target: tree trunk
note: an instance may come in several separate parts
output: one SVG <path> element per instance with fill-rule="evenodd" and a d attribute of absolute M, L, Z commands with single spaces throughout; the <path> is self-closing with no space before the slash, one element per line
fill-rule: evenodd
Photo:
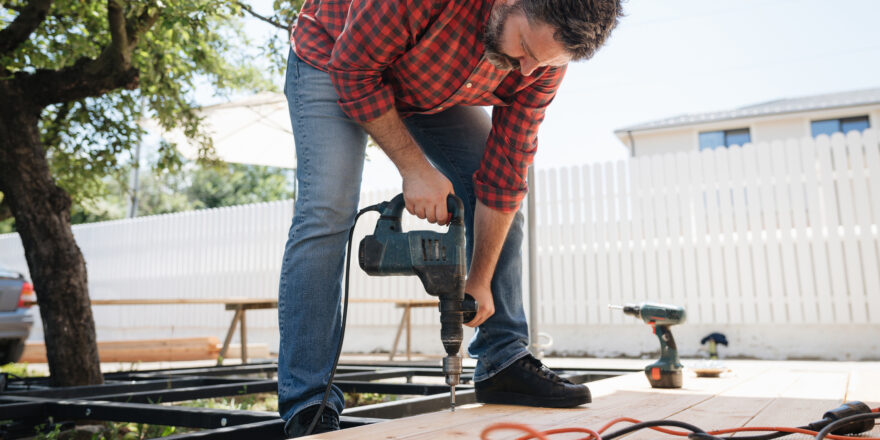
<path fill-rule="evenodd" d="M 70 223 L 70 196 L 57 186 L 51 176 L 45 152 L 41 144 L 38 124 L 41 108 L 30 100 L 22 90 L 9 87 L 9 82 L 0 82 L 0 150 L 0 188 L 16 220 L 16 226 L 22 242 L 36 294 L 42 320 L 50 372 L 50 383 L 54 386 L 71 386 L 103 383 L 97 349 L 94 321 L 88 292 L 87 273 L 83 256 L 74 239 Z"/>

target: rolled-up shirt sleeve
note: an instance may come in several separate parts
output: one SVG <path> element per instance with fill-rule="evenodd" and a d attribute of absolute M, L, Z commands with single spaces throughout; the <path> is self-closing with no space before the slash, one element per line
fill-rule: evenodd
<path fill-rule="evenodd" d="M 412 34 L 413 26 L 418 26 L 417 22 L 422 15 L 410 9 L 419 7 L 405 0 L 353 0 L 344 27 L 334 46 L 328 67 L 329 74 L 339 96 L 339 104 L 344 113 L 357 122 L 368 122 L 390 111 L 394 106 L 394 96 L 391 86 L 383 79 L 382 72 L 407 49 Z"/>
<path fill-rule="evenodd" d="M 552 101 L 564 75 L 566 66 L 545 69 L 537 81 L 515 94 L 510 105 L 493 107 L 492 126 L 480 167 L 473 176 L 476 196 L 484 205 L 499 211 L 510 212 L 518 209 L 528 190 L 526 178 L 528 166 L 532 163 L 537 147 L 537 134 L 540 124 L 543 120 L 546 108 Z"/>

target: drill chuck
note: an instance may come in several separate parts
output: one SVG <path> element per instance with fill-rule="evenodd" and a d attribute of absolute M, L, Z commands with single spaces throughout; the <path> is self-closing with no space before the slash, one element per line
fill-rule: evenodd
<path fill-rule="evenodd" d="M 462 372 L 462 358 L 456 354 L 454 355 L 448 355 L 442 359 L 442 370 L 446 377 L 446 384 L 450 386 L 455 386 L 459 384 L 461 372 Z"/>

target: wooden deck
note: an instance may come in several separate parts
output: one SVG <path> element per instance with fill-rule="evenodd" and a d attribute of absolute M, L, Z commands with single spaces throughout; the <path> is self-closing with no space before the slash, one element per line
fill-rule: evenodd
<path fill-rule="evenodd" d="M 478 439 L 485 428 L 499 422 L 525 423 L 540 431 L 568 427 L 582 427 L 597 430 L 612 419 L 625 416 L 641 420 L 670 419 L 691 423 L 707 431 L 717 429 L 745 426 L 775 426 L 796 427 L 821 419 L 825 411 L 835 408 L 845 401 L 861 400 L 873 408 L 880 406 L 880 362 L 857 363 L 730 361 L 725 364 L 733 370 L 719 378 L 697 378 L 693 373 L 685 371 L 684 388 L 676 390 L 657 390 L 650 387 L 642 372 L 589 383 L 594 402 L 582 407 L 564 410 L 476 404 L 460 407 L 454 413 L 447 411 L 416 416 L 309 437 L 319 439 Z M 681 438 L 649 430 L 642 430 L 625 437 L 631 439 Z M 489 439 L 517 439 L 525 434 L 517 431 L 497 431 L 490 434 Z M 549 437 L 554 440 L 584 438 L 586 434 L 563 434 Z M 799 439 L 812 438 L 805 435 L 795 434 L 784 438 Z M 880 427 L 876 426 L 871 435 L 880 438 Z M 612 428 L 608 432 L 628 425 L 623 423 Z"/>

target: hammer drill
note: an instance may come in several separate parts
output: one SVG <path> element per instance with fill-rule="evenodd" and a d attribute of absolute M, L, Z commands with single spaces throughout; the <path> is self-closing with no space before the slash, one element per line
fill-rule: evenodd
<path fill-rule="evenodd" d="M 404 233 L 401 227 L 401 216 L 406 203 L 401 193 L 389 201 L 379 205 L 380 217 L 375 226 L 374 234 L 366 236 L 359 244 L 359 262 L 362 269 L 370 275 L 386 276 L 397 275 L 415 275 L 419 277 L 427 293 L 438 297 L 441 326 L 441 341 L 447 354 L 443 359 L 442 368 L 447 383 L 451 388 L 451 409 L 455 408 L 455 386 L 459 383 L 462 361 L 458 354 L 463 338 L 462 324 L 473 319 L 476 311 L 476 305 L 472 297 L 465 294 L 466 270 L 464 214 L 463 202 L 452 194 L 447 199 L 447 211 L 452 214 L 446 234 L 433 231 L 411 231 Z"/>
<path fill-rule="evenodd" d="M 625 313 L 639 318 L 650 325 L 659 339 L 661 350 L 661 355 L 659 359 L 645 368 L 645 373 L 653 388 L 682 388 L 682 371 L 683 367 L 679 359 L 676 345 L 669 327 L 684 322 L 686 318 L 686 314 L 684 308 L 678 306 L 653 303 L 642 303 L 640 304 L 627 304 L 623 306 L 608 305 L 610 308 L 621 309 Z"/>

